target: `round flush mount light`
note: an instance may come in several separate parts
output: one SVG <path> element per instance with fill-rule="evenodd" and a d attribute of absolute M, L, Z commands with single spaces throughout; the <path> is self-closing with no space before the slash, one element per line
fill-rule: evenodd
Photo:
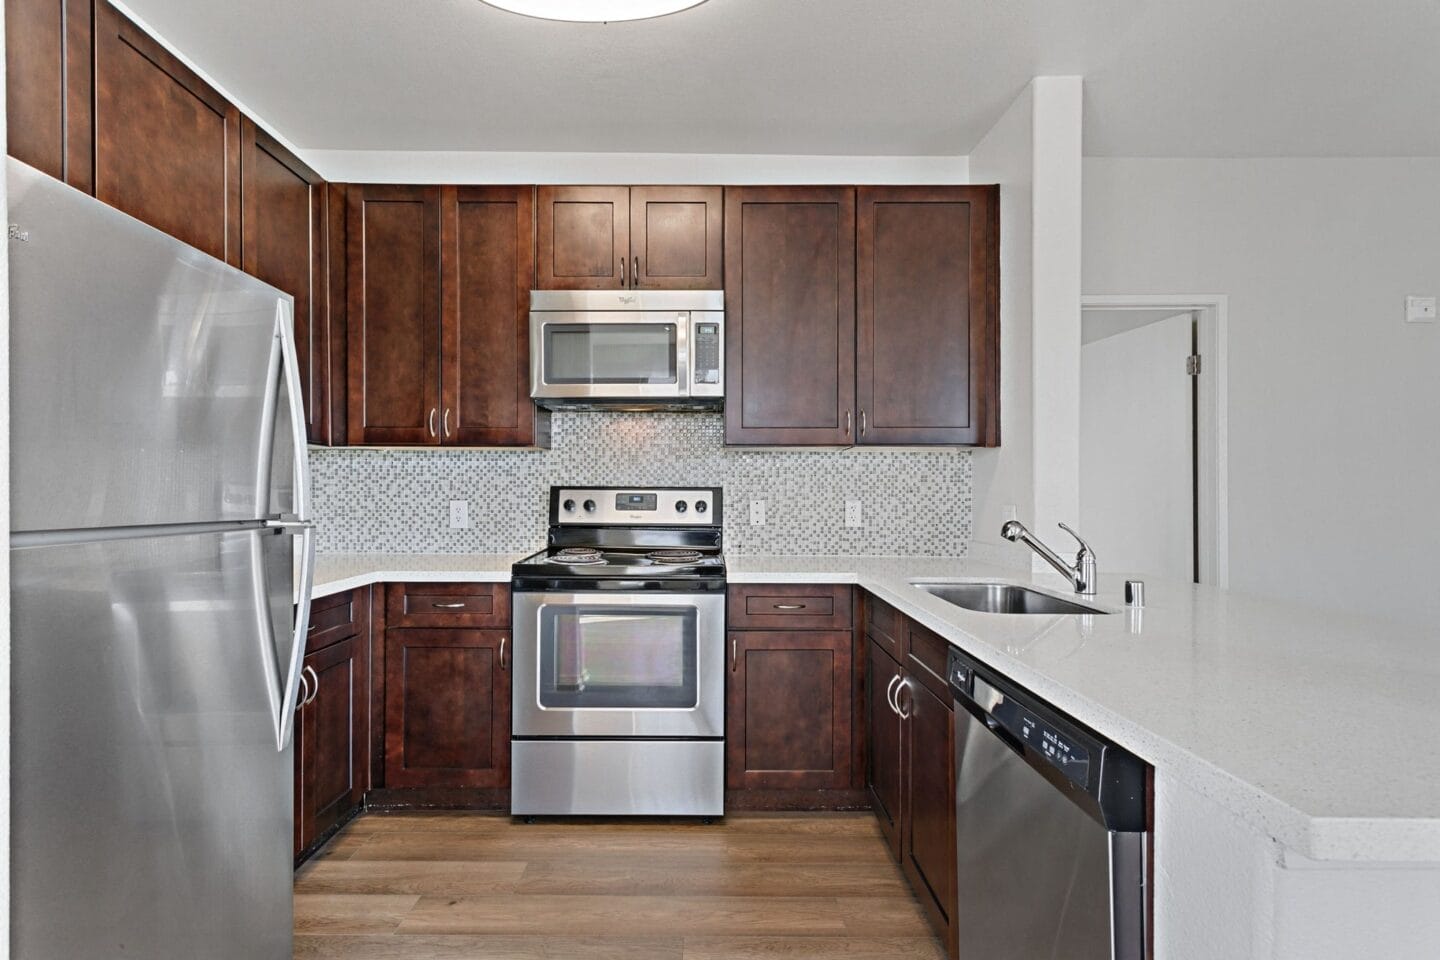
<path fill-rule="evenodd" d="M 488 5 L 534 18 L 580 22 L 611 22 L 647 19 L 671 14 L 700 5 L 706 0 L 482 0 Z"/>

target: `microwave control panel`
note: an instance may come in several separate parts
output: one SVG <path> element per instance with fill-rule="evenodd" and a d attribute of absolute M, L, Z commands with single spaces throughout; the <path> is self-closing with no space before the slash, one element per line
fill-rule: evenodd
<path fill-rule="evenodd" d="M 691 391 L 695 396 L 719 396 L 723 394 L 723 325 L 718 313 L 697 312 L 692 315 L 692 341 L 691 348 L 693 355 Z"/>

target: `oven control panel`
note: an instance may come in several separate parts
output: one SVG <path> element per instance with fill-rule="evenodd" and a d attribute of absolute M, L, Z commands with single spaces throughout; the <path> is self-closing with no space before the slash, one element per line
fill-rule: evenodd
<path fill-rule="evenodd" d="M 721 488 L 621 488 L 617 487 L 587 488 L 553 487 L 551 494 L 551 523 L 563 525 L 652 526 L 721 526 Z"/>

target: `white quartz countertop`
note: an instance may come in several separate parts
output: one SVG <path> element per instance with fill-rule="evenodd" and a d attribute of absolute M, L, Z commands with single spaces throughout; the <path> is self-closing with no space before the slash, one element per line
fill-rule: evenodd
<path fill-rule="evenodd" d="M 1113 612 L 1103 615 L 997 616 L 964 610 L 920 591 L 912 580 L 1003 580 L 1069 596 L 1060 579 L 947 558 L 769 557 L 726 556 L 730 583 L 849 583 L 861 586 L 1020 685 L 1229 809 L 1256 829 L 1303 856 L 1318 860 L 1440 863 L 1440 699 L 1440 632 L 1323 612 L 1194 585 L 1146 579 L 1146 608 L 1133 612 L 1122 605 L 1123 574 L 1103 575 L 1094 605 Z M 334 555 L 317 561 L 316 596 L 387 580 L 506 581 L 515 555 Z"/>

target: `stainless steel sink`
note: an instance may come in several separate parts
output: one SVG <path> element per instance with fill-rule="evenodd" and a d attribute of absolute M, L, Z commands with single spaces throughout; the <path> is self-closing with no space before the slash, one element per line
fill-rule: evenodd
<path fill-rule="evenodd" d="M 1018 585 L 991 582 L 941 583 L 915 582 L 914 586 L 949 603 L 969 610 L 988 613 L 1046 615 L 1105 614 L 1105 610 L 1056 597 Z"/>

